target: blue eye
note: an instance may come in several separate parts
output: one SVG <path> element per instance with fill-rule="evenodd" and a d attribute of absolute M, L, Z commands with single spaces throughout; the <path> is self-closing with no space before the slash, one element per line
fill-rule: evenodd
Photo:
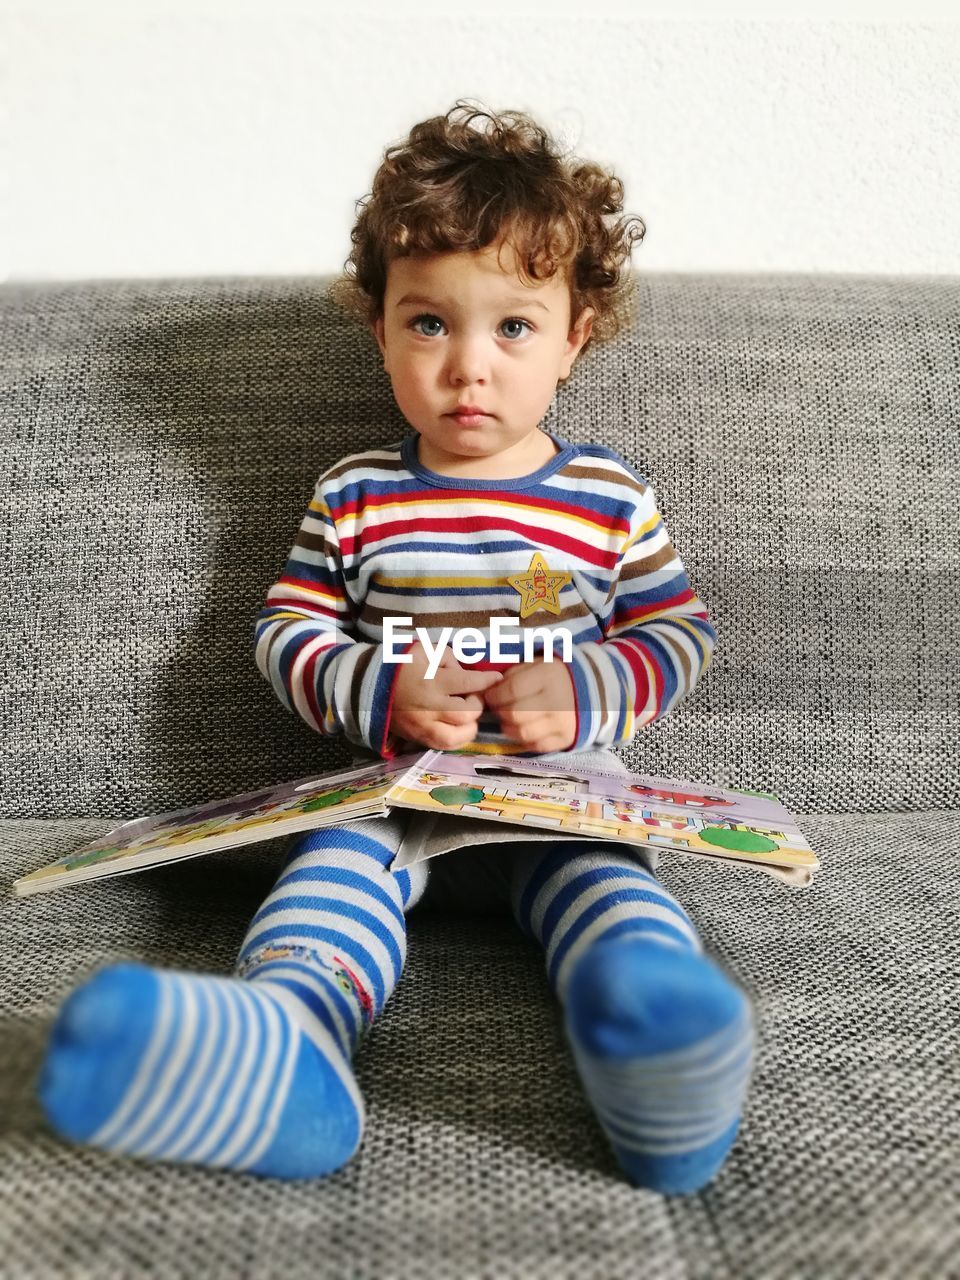
<path fill-rule="evenodd" d="M 423 320 L 435 321 L 438 323 L 442 323 L 437 316 L 426 314 L 415 316 L 415 318 L 411 321 L 410 327 L 416 329 L 416 326 Z M 436 336 L 432 334 L 424 334 L 421 336 Z"/>
<path fill-rule="evenodd" d="M 435 333 L 425 333 L 417 327 L 423 321 L 434 322 L 442 326 L 443 322 L 436 316 L 429 313 L 423 313 L 413 318 L 409 327 L 425 337 L 439 336 Z M 512 317 L 502 321 L 501 328 L 506 325 L 521 325 L 532 332 L 533 326 L 525 320 L 517 317 Z M 513 335 L 514 339 L 524 336 L 522 329 L 520 334 Z"/>
<path fill-rule="evenodd" d="M 532 327 L 530 323 L 520 318 L 515 317 L 507 319 L 503 323 L 504 325 L 511 324 L 526 326 L 526 328 L 532 331 Z M 522 332 L 519 336 L 523 336 Z"/>

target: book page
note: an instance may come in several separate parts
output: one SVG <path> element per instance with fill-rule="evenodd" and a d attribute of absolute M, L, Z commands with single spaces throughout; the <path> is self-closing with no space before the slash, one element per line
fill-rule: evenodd
<path fill-rule="evenodd" d="M 472 819 L 449 815 L 419 812 L 411 814 L 411 820 L 391 868 L 395 870 L 465 847 L 546 840 L 555 842 L 564 839 L 583 839 L 574 832 L 558 832 L 554 830 L 538 830 L 532 827 L 497 823 L 479 838 L 476 824 Z M 680 857 L 713 862 L 715 866 L 735 865 L 763 873 L 791 887 L 800 888 L 808 887 L 813 882 L 813 871 L 806 867 L 783 867 L 708 854 L 676 851 Z M 657 848 L 646 844 L 644 851 L 650 856 L 652 869 L 656 870 L 659 860 Z"/>
<path fill-rule="evenodd" d="M 309 777 L 162 814 L 136 818 L 108 831 L 104 836 L 13 882 L 14 895 L 20 896 L 212 852 L 389 812 L 385 797 L 396 778 L 401 777 L 421 753 L 331 773 Z"/>
<path fill-rule="evenodd" d="M 388 792 L 389 805 L 461 818 L 548 832 L 623 841 L 629 844 L 757 866 L 787 883 L 807 885 L 819 864 L 803 833 L 775 795 L 639 774 L 574 769 L 569 763 L 531 758 L 433 751 L 425 754 Z M 472 833 L 465 843 L 476 844 L 494 837 Z"/>

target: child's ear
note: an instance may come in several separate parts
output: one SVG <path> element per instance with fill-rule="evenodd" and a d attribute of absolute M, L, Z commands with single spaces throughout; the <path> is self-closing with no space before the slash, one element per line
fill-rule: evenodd
<path fill-rule="evenodd" d="M 580 346 L 586 343 L 591 334 L 594 317 L 596 313 L 594 308 L 586 307 L 581 313 L 575 327 L 575 332 L 578 332 L 580 337 Z"/>
<path fill-rule="evenodd" d="M 588 307 L 581 312 L 575 325 L 569 332 L 567 342 L 567 349 L 562 364 L 563 372 L 560 379 L 565 381 L 569 376 L 576 359 L 591 333 L 595 309 Z"/>
<path fill-rule="evenodd" d="M 382 355 L 385 355 L 384 324 L 384 318 L 381 316 L 370 324 L 370 329 L 377 343 Z"/>

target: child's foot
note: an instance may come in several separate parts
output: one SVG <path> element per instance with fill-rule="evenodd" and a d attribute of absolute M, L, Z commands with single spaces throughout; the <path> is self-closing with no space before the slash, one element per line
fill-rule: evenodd
<path fill-rule="evenodd" d="M 689 1194 L 708 1183 L 722 1164 L 735 1139 L 752 1064 L 754 1036 L 750 1000 L 707 957 L 635 936 L 597 942 L 574 964 L 566 994 L 566 1029 L 584 1087 L 623 1169 L 634 1183 L 668 1194 Z"/>
<path fill-rule="evenodd" d="M 327 1029 L 281 984 L 153 970 L 142 965 L 120 964 L 101 971 L 67 998 L 54 1025 L 38 1088 L 50 1124 L 68 1139 L 134 1155 L 227 1167 L 286 1178 L 316 1177 L 337 1169 L 353 1155 L 362 1137 L 363 1103 L 346 1057 Z"/>

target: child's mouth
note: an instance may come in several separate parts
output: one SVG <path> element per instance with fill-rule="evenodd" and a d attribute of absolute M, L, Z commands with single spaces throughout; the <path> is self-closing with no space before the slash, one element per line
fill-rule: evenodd
<path fill-rule="evenodd" d="M 455 413 L 450 415 L 459 425 L 466 426 L 480 425 L 491 416 L 484 413 L 477 414 L 471 413 L 465 414 Z"/>

